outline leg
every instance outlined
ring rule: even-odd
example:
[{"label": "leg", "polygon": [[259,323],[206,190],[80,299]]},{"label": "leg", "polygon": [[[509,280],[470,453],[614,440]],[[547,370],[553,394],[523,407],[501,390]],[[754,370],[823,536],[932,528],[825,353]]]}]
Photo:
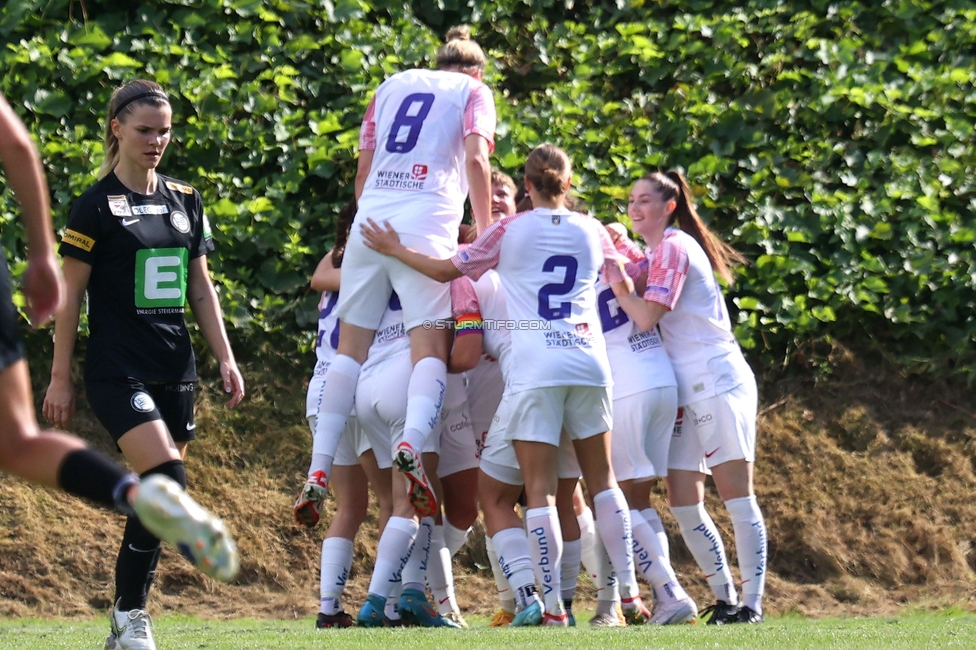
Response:
[{"label": "leg", "polygon": [[88,448],[83,441],[73,436],[57,432],[40,430],[35,415],[27,363],[22,359],[0,370],[0,469],[33,483],[59,489],[109,508],[128,507],[136,482],[127,471],[104,455]]},{"label": "leg", "polygon": [[567,614],[569,624],[575,627],[575,619],[572,612],[572,603],[576,591],[580,569],[582,552],[581,531],[575,510],[574,496],[580,483],[578,479],[566,479],[560,478],[558,482],[556,501],[558,516],[563,539],[563,551],[560,575],[560,596]]},{"label": "leg", "polygon": [[606,432],[573,441],[577,457],[589,490],[593,496],[597,530],[609,556],[618,580],[622,603],[628,622],[636,624],[646,623],[651,614],[642,603],[635,573],[633,554],[633,540],[629,509],[614,476],[610,460],[610,433]]},{"label": "leg", "polygon": [[325,376],[317,408],[312,448],[312,457],[308,473],[308,479],[294,508],[296,520],[301,524],[311,527],[317,524],[318,516],[340,439],[353,406],[359,372],[366,357],[375,332],[371,329],[359,327],[340,320],[340,332],[337,357],[331,362]]},{"label": "leg", "polygon": [[463,546],[471,527],[478,516],[478,470],[474,468],[460,471],[441,478],[444,491],[443,507],[444,515],[445,541],[452,556]]},{"label": "leg", "polygon": [[440,422],[440,415],[447,383],[446,359],[449,352],[449,331],[415,327],[409,330],[413,368],[407,388],[407,404],[402,441],[397,446],[394,453],[394,464],[398,470],[406,475],[412,484],[411,493],[417,512],[422,516],[433,516],[437,509],[437,502],[429,484],[429,478],[421,462],[420,455],[429,437]]},{"label": "leg", "polygon": [[732,520],[742,585],[743,606],[739,613],[739,622],[762,622],[762,599],[765,584],[767,551],[767,532],[764,519],[753,490],[753,463],[742,460],[735,460],[717,465],[712,468],[714,480]]},{"label": "leg", "polygon": [[[493,628],[508,625],[514,617],[516,609],[516,596],[503,569],[493,541],[493,536],[504,530],[521,530],[523,524],[521,519],[515,511],[522,488],[522,485],[512,485],[499,481],[479,469],[478,474],[478,500],[483,508],[486,533],[486,545],[495,581],[501,608],[500,612],[496,613],[491,624]],[[530,569],[527,580],[534,586],[534,577]]]},{"label": "leg", "polygon": [[317,628],[340,627],[350,627],[355,623],[350,616],[342,611],[341,598],[353,562],[353,541],[358,530],[365,519],[368,505],[368,485],[365,471],[360,466],[335,465],[333,486],[336,500],[336,511],[323,541],[320,572],[320,612],[316,622]]},{"label": "leg", "polygon": [[357,625],[364,627],[375,627],[384,625],[384,614],[387,598],[401,583],[401,575],[419,530],[419,523],[407,494],[407,479],[397,472],[392,472],[392,493],[393,513],[383,531],[378,544],[375,564],[369,587],[367,600],[357,616]]},{"label": "leg", "polygon": [[684,540],[703,573],[716,598],[716,605],[710,611],[709,623],[731,622],[737,613],[738,598],[720,533],[704,507],[704,486],[705,474],[693,471],[670,469],[667,479],[668,494],[672,512],[677,520]]}]

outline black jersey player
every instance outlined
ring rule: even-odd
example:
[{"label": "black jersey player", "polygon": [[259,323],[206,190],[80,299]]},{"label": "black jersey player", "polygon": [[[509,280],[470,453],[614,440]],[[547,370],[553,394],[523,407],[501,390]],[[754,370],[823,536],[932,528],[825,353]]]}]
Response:
[{"label": "black jersey player", "polygon": [[[105,136],[106,159],[97,182],[74,203],[60,247],[67,290],[65,306],[58,314],[52,376],[44,404],[44,414],[61,427],[69,423],[75,409],[70,367],[84,293],[88,294],[89,333],[84,376],[89,403],[132,467],[141,475],[163,474],[186,486],[184,460],[187,444],[197,433],[193,411],[196,382],[195,360],[184,318],[185,305],[189,304],[202,333],[219,363],[225,391],[231,395],[227,406],[235,406],[244,396],[244,384],[226,335],[222,312],[209,273],[206,254],[214,248],[199,193],[186,183],[155,172],[171,137],[172,111],[165,91],[155,82],[138,80],[119,88],[110,100]],[[107,648],[155,648],[144,607],[159,555],[159,540],[135,518],[128,519],[116,566],[116,604]]]}]

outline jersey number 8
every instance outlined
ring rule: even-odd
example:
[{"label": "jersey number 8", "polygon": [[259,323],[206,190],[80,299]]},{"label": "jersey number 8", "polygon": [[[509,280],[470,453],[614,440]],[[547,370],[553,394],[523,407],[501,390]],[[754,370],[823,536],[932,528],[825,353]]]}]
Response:
[{"label": "jersey number 8", "polygon": [[431,93],[413,93],[404,98],[396,114],[386,142],[386,151],[397,154],[402,154],[410,152],[416,147],[423,124],[431,109],[435,96]]}]

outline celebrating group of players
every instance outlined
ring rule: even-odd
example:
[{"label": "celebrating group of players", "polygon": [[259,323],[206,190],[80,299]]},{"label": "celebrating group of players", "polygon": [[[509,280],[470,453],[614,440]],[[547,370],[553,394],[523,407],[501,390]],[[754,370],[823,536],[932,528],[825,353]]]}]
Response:
[{"label": "celebrating group of players", "polygon": [[[322,548],[320,627],[412,625],[465,626],[454,595],[451,564],[481,506],[501,605],[493,625],[575,625],[571,606],[581,561],[598,586],[598,610],[591,625],[674,624],[695,620],[700,613],[670,567],[667,535],[648,497],[654,478],[665,477],[671,510],[716,599],[703,613],[709,624],[761,622],[767,531],[753,489],[757,395],[755,379],[734,338],[716,273],[728,282],[739,255],[711,232],[697,215],[685,180],[678,172],[650,172],[631,187],[627,214],[646,251],[630,240],[622,223],[609,226],[573,210],[571,161],[560,147],[545,143],[532,151],[524,164],[524,209],[516,212],[514,181],[489,167],[496,120],[492,93],[482,81],[485,56],[464,28],[452,30],[437,55],[437,70],[406,70],[387,79],[373,96],[362,124],[355,204],[344,207],[336,249],[323,258],[311,282],[322,294],[315,370],[306,407],[314,441],[308,477],[293,510],[300,524],[317,525],[328,490],[334,491],[338,505]],[[382,530],[367,598],[355,619],[342,610],[340,597],[353,560],[352,541],[364,517],[368,481],[379,496]],[[730,571],[721,536],[703,505],[705,477],[711,474],[732,518],[741,580],[741,598]],[[470,200],[476,238],[458,246],[465,199]],[[636,576],[639,571],[653,588],[653,611],[644,606]],[[591,499],[588,507],[577,485],[582,476]]]},{"label": "celebrating group of players", "polygon": [[[354,202],[344,208],[336,246],[318,265],[311,286],[322,291],[316,364],[306,407],[314,439],[308,477],[293,510],[298,522],[316,526],[328,491],[338,503],[322,548],[320,627],[397,625],[464,626],[454,593],[451,561],[481,509],[501,606],[493,625],[574,625],[571,605],[581,561],[599,588],[595,626],[683,623],[700,615],[670,566],[667,534],[649,496],[654,479],[665,477],[671,512],[716,598],[703,613],[710,624],[761,622],[767,531],[753,491],[757,394],[755,380],[736,343],[716,275],[731,281],[731,264],[742,259],[703,225],[680,173],[651,172],[633,184],[628,203],[630,222],[647,247],[635,245],[622,224],[605,225],[573,209],[571,161],[560,147],[546,143],[533,150],[524,164],[524,204],[518,212],[513,179],[490,169],[496,122],[493,94],[481,80],[486,57],[464,28],[458,28],[437,53],[437,70],[408,70],[391,76],[376,90],[362,124]],[[238,569],[237,549],[224,525],[186,496],[185,453],[197,430],[193,410],[197,371],[183,312],[188,304],[219,365],[229,407],[243,399],[245,386],[230,346],[206,258],[214,243],[198,190],[155,171],[173,134],[168,94],[156,83],[137,79],[113,93],[105,124],[105,160],[98,180],[73,206],[61,244],[63,279],[53,253],[47,190],[35,145],[5,100],[0,99],[0,153],[9,182],[24,205],[31,260],[23,283],[29,312],[41,322],[57,311],[54,361],[42,412],[56,426],[68,428],[75,411],[72,359],[84,296],[88,296],[89,334],[85,367],[86,395],[95,413],[139,478],[69,436],[40,430],[33,413],[30,385],[7,279],[0,284],[0,468],[122,511],[128,518],[119,551],[108,649],[155,650],[146,603],[164,538],[211,576],[230,581]],[[369,484],[379,497],[382,531],[367,599],[355,619],[342,611],[341,596],[353,559],[353,538],[365,517]],[[710,474],[731,516],[742,590],[733,581],[721,536],[703,505],[705,477]],[[653,588],[653,611],[643,604],[637,573]],[[460,233],[465,200],[469,200],[475,225]]]}]

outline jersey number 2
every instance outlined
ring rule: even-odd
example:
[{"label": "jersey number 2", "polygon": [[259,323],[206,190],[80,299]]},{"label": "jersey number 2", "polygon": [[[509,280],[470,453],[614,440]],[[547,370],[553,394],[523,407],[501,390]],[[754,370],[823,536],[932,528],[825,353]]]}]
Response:
[{"label": "jersey number 2", "polygon": [[543,263],[542,272],[552,272],[559,268],[564,269],[564,276],[562,282],[546,284],[540,290],[538,296],[538,312],[541,317],[549,321],[568,318],[572,311],[572,302],[560,302],[554,307],[550,301],[550,296],[564,295],[570,292],[575,285],[578,269],[578,262],[574,257],[563,255],[556,255],[549,258]]},{"label": "jersey number 2", "polygon": [[435,97],[433,93],[413,93],[404,98],[396,114],[386,142],[386,150],[391,153],[402,154],[412,151],[417,144],[422,126],[430,111]]}]

